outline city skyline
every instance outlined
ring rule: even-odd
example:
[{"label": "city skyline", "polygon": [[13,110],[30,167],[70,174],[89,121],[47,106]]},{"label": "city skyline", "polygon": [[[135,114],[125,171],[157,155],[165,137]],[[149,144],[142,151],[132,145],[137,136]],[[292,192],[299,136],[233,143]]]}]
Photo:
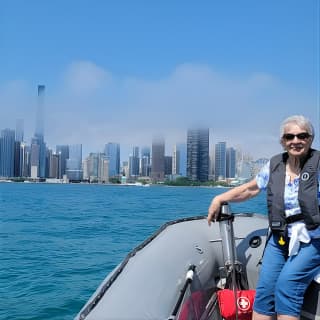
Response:
[{"label": "city skyline", "polygon": [[[0,141],[0,178],[24,178],[43,181],[47,179],[56,179],[60,181],[93,181],[103,183],[116,180],[122,175],[134,182],[141,177],[148,177],[153,181],[163,182],[166,178],[170,180],[180,176],[187,177],[191,180],[205,182],[213,179],[213,172],[218,172],[214,180],[220,180],[226,178],[234,178],[236,174],[236,151],[238,155],[238,162],[241,168],[237,173],[242,172],[242,166],[243,160],[251,166],[256,162],[248,155],[243,154],[242,150],[237,151],[232,147],[226,148],[226,142],[218,143],[225,145],[224,150],[219,151],[222,163],[217,162],[217,143],[215,149],[216,160],[210,152],[209,129],[187,129],[187,141],[183,144],[176,144],[171,153],[165,154],[165,139],[160,136],[153,138],[151,147],[143,147],[133,146],[131,155],[120,166],[120,143],[107,143],[103,152],[83,154],[82,149],[82,144],[64,145],[56,145],[56,149],[47,147],[42,133],[37,129],[43,127],[42,121],[37,121],[36,132],[29,145],[20,138],[24,136],[22,122],[18,120],[16,130],[6,128],[1,130]],[[42,105],[38,111],[42,113],[44,98],[45,88],[42,84],[39,88],[42,94],[38,96]],[[267,159],[259,159],[264,163]],[[224,170],[220,170],[220,166],[224,166]],[[256,170],[252,167],[249,171]],[[231,150],[233,155],[229,154]]]},{"label": "city skyline", "polygon": [[[140,143],[138,142],[133,145],[130,145],[128,150],[126,149],[123,153],[123,144],[116,142],[111,142],[109,141],[105,142],[101,149],[97,150],[90,150],[90,147],[87,151],[83,151],[83,145],[80,140],[79,143],[67,144],[69,143],[64,144],[58,142],[53,145],[48,145],[46,142],[46,137],[42,136],[47,149],[51,151],[55,154],[61,152],[60,149],[66,146],[82,145],[82,151],[81,153],[83,158],[95,153],[100,154],[104,154],[108,155],[107,146],[110,145],[118,145],[118,151],[120,158],[120,163],[127,161],[129,161],[129,159],[134,153],[136,148],[141,149],[138,154],[143,153],[143,149],[147,148],[150,149],[152,148],[153,141],[158,139],[163,140],[164,148],[164,156],[173,156],[176,147],[183,145],[187,148],[188,140],[188,131],[191,130],[195,131],[202,130],[208,130],[209,138],[208,142],[209,144],[209,157],[214,156],[216,143],[220,143],[222,142],[230,146],[231,142],[226,139],[222,139],[218,140],[212,139],[212,131],[208,128],[187,129],[184,133],[185,137],[178,141],[174,141],[172,145],[168,146],[166,140],[161,136],[156,137],[155,135],[149,137],[150,141],[150,144]],[[13,137],[21,136],[19,135],[25,136],[24,131],[23,119],[17,119],[16,128],[4,127],[0,128],[0,132],[9,130],[9,131],[13,132]],[[251,158],[257,160],[260,158],[266,158],[264,157],[256,157],[252,154],[245,151],[246,150],[239,145],[237,146],[231,145],[242,153]],[[14,140],[21,142],[25,146],[33,147],[32,146],[34,139],[32,136],[30,139],[24,139],[20,140],[17,138]]]},{"label": "city skyline", "polygon": [[44,133],[45,141],[50,148],[60,145],[83,144],[84,155],[90,152],[102,152],[105,144],[109,142],[121,143],[123,152],[128,154],[134,145],[150,145],[154,134],[164,134],[170,154],[174,144],[185,141],[187,129],[191,127],[210,127],[213,137],[212,142],[227,141],[233,146],[240,147],[257,158],[270,156],[281,151],[279,140],[279,125],[282,120],[291,114],[304,114],[313,122],[316,132],[315,147],[319,148],[319,3],[315,0],[258,3],[246,0],[239,3],[221,3],[205,1],[200,4],[176,2],[151,3],[144,1],[133,3],[128,1],[112,2],[98,2],[89,5],[84,2],[58,1],[53,4],[36,1],[27,4],[14,1],[4,3],[0,14],[2,46],[0,84],[0,106],[2,113],[0,128],[14,128],[16,119],[24,119],[25,127],[24,140],[29,143],[34,133],[36,117],[36,85],[41,84],[46,85]]}]

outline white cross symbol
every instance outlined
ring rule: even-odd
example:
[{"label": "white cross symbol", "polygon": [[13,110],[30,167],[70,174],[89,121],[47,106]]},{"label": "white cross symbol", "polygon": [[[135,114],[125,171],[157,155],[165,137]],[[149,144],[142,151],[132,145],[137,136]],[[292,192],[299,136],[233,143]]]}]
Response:
[{"label": "white cross symbol", "polygon": [[240,309],[244,310],[248,310],[250,306],[250,302],[249,302],[248,298],[244,297],[239,297],[238,300],[238,305]]}]

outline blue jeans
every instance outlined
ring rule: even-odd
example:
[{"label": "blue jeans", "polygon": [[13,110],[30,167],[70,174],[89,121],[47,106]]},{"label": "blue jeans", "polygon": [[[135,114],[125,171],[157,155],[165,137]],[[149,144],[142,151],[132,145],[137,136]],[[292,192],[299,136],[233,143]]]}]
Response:
[{"label": "blue jeans", "polygon": [[316,275],[320,270],[320,239],[312,239],[309,244],[300,243],[300,249],[297,255],[288,257],[287,253],[288,245],[281,246],[277,243],[278,235],[272,235],[267,244],[264,255],[256,290],[256,296],[253,308],[255,312],[265,315],[272,315],[276,314],[293,316],[298,317],[300,313],[303,302],[305,291]]}]

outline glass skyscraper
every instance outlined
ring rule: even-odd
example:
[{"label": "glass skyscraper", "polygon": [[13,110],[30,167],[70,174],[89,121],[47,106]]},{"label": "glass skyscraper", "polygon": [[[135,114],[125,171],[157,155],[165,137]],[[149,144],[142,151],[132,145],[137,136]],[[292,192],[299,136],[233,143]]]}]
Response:
[{"label": "glass skyscraper", "polygon": [[236,151],[234,148],[230,147],[231,148],[227,148],[226,153],[226,178],[235,178],[236,174]]},{"label": "glass skyscraper", "polygon": [[67,159],[66,166],[66,174],[69,180],[74,181],[78,181],[82,180],[82,144],[78,144],[74,145],[70,145],[69,148],[69,159]]},{"label": "glass skyscraper", "polygon": [[163,138],[162,137],[158,137],[153,139],[152,143],[152,147],[151,174],[151,179],[156,182],[162,181],[164,180],[165,170],[165,142]]},{"label": "glass skyscraper", "polygon": [[34,136],[31,143],[31,178],[44,178],[46,174],[46,145],[44,141],[44,105],[45,85],[38,85],[38,101],[36,119],[36,127]]},{"label": "glass skyscraper", "polygon": [[13,177],[14,175],[14,166],[15,144],[15,131],[10,129],[5,129],[1,131],[0,142],[0,176],[3,177]]},{"label": "glass skyscraper", "polygon": [[209,129],[200,129],[194,130],[189,129],[187,133],[187,177],[194,181],[199,181],[203,182],[208,180],[209,172]]},{"label": "glass skyscraper", "polygon": [[20,176],[25,177],[31,176],[30,175],[30,155],[31,151],[30,150],[30,146],[26,146],[28,145],[24,142],[21,142],[20,145],[20,169],[21,171]]},{"label": "glass skyscraper", "polygon": [[139,154],[139,147],[133,147],[133,151],[129,158],[129,176],[132,177],[138,177],[139,175],[139,161],[140,163]]},{"label": "glass skyscraper", "polygon": [[218,142],[215,146],[215,180],[222,180],[226,178],[226,142]]},{"label": "glass skyscraper", "polygon": [[173,157],[171,156],[165,156],[165,175],[172,175],[172,163]]},{"label": "glass skyscraper", "polygon": [[118,143],[108,143],[105,146],[105,148],[104,152],[106,156],[109,160],[109,178],[112,177],[118,177],[120,173],[120,144]]},{"label": "glass skyscraper", "polygon": [[140,175],[144,177],[150,176],[150,147],[142,147],[141,149],[141,153],[140,170]]},{"label": "glass skyscraper", "polygon": [[18,119],[16,122],[15,141],[15,145],[14,174],[17,177],[22,176],[22,167],[23,163],[22,162],[22,157],[23,159],[21,144],[22,146],[24,135],[24,122],[22,119]]},{"label": "glass skyscraper", "polygon": [[186,170],[187,166],[187,145],[184,143],[180,143],[175,145],[174,144],[173,152],[172,169],[172,173],[173,175],[177,175],[185,177],[187,176]]},{"label": "glass skyscraper", "polygon": [[58,176],[61,180],[66,173],[66,162],[69,157],[69,146],[67,145],[57,145],[56,148],[56,153],[59,157]]},{"label": "glass skyscraper", "polygon": [[179,163],[179,175],[186,177],[187,175],[187,146],[185,143],[181,143],[177,145],[177,150],[178,148],[180,156]]}]

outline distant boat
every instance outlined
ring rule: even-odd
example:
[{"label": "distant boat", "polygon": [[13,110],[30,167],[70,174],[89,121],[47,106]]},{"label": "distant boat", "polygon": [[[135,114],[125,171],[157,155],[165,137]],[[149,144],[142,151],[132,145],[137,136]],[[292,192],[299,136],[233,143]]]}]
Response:
[{"label": "distant boat", "polygon": [[120,185],[132,186],[147,187],[151,186],[149,185],[151,184],[144,184],[140,182],[136,182],[132,183],[124,183]]},{"label": "distant boat", "polygon": [[[223,312],[219,298],[221,293],[228,293],[231,288],[236,297],[242,292],[252,293],[256,286],[261,260],[267,237],[268,222],[266,215],[245,213],[233,215],[227,212],[219,223],[213,223],[210,229],[204,216],[181,219],[166,223],[154,234],[133,250],[106,278],[75,318],[77,320],[151,320],[174,320],[205,320],[222,319]],[[320,319],[320,286],[317,282],[313,281],[306,293],[300,319]],[[231,319],[246,320],[252,318],[250,313],[248,318],[240,314],[250,303],[246,298],[234,300],[237,304],[230,303],[230,295],[228,301],[230,310],[236,310],[237,316]]]}]

